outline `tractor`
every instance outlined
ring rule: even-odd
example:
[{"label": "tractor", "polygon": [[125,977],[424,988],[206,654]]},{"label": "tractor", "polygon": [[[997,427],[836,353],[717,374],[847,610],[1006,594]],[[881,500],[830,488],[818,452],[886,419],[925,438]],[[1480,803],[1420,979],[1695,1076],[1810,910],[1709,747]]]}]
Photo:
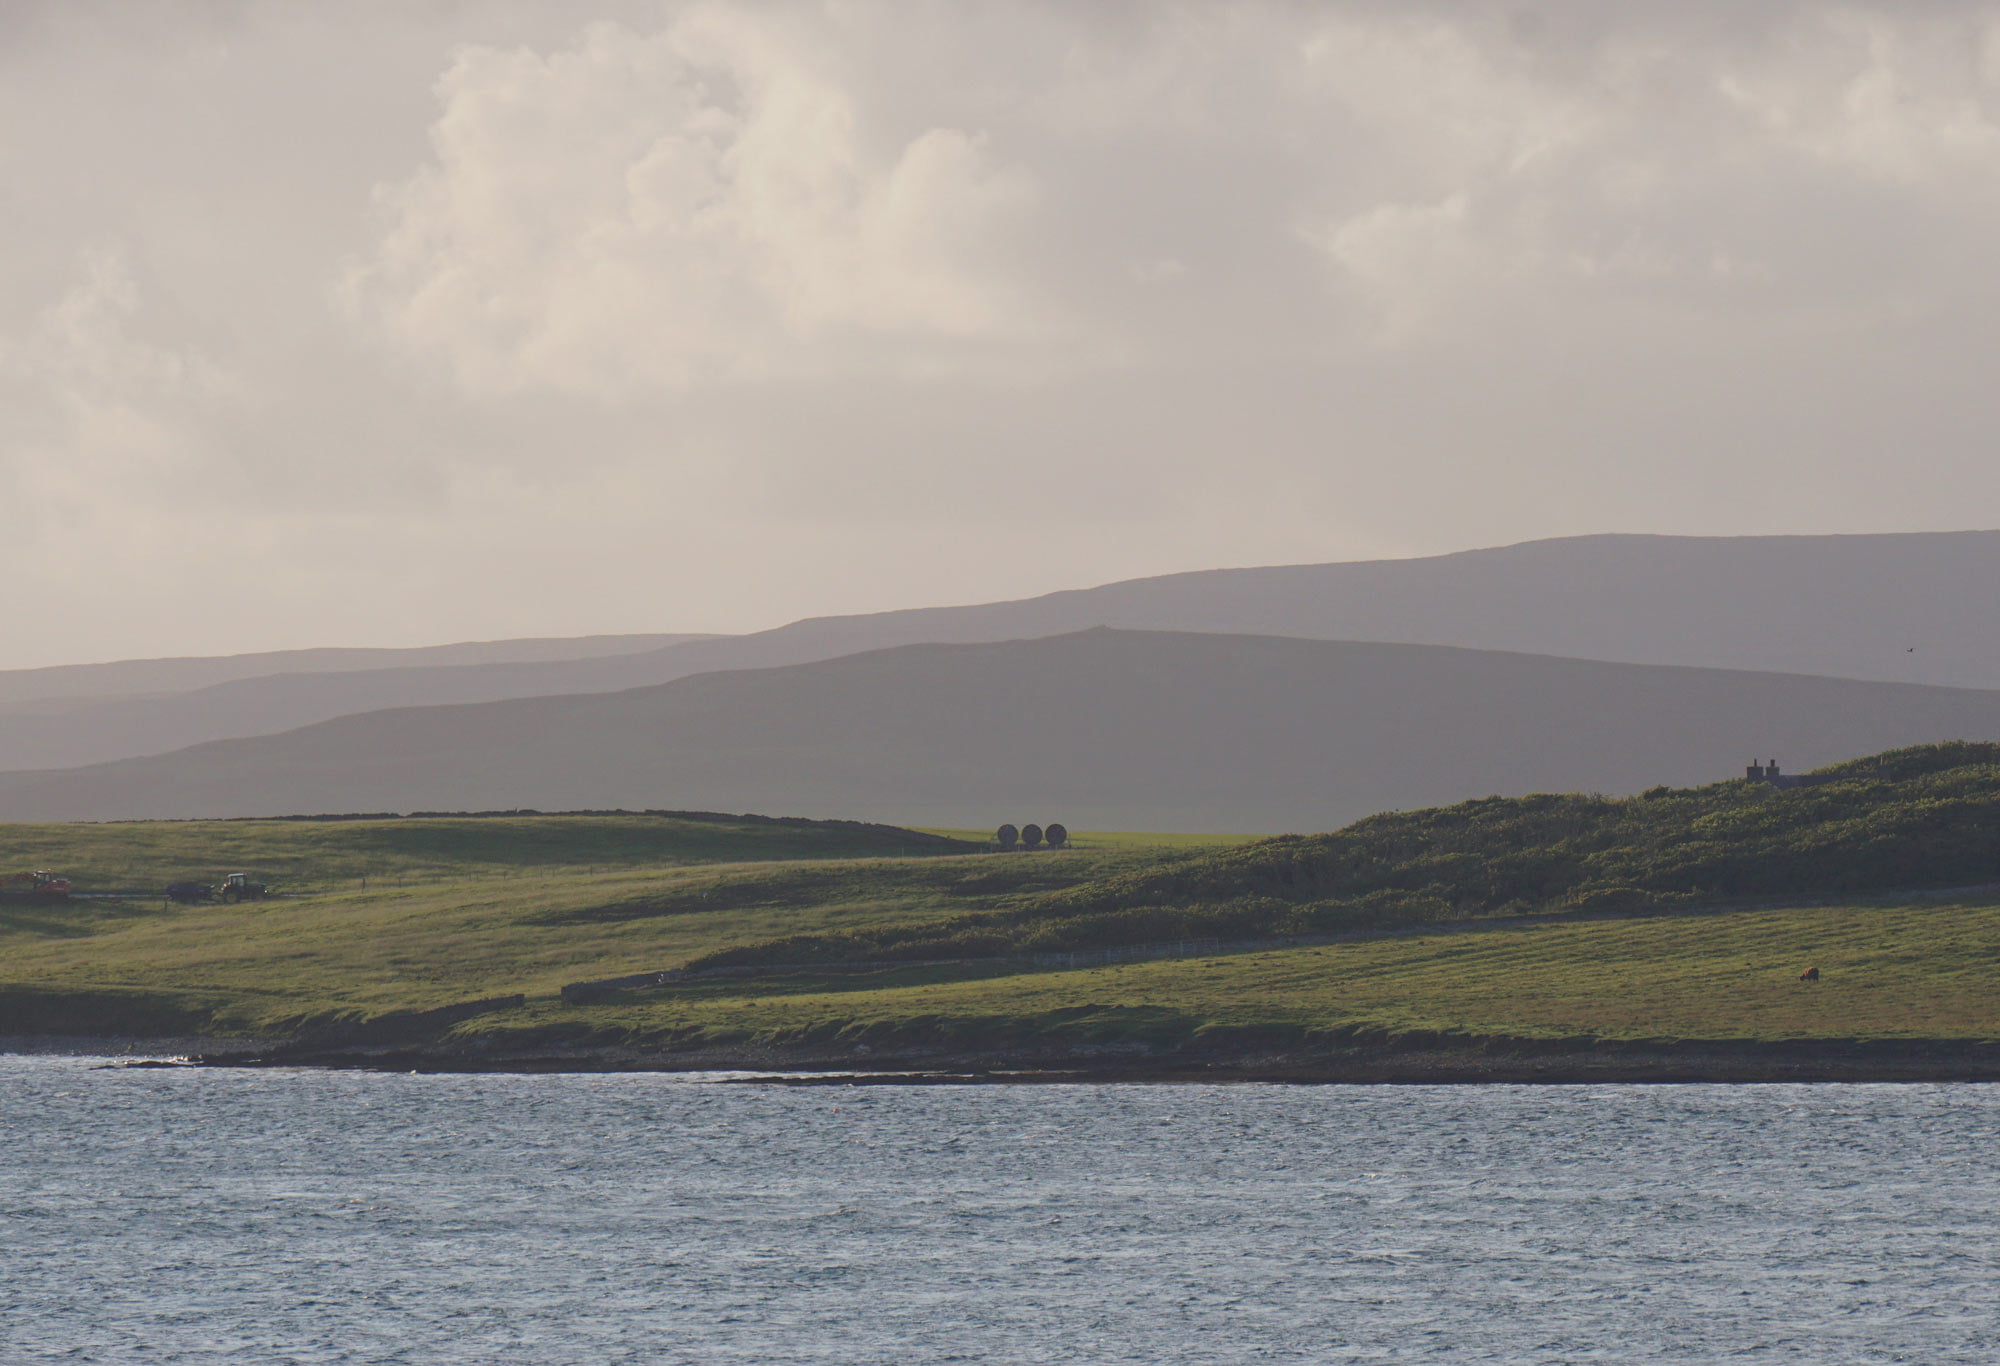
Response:
[{"label": "tractor", "polygon": [[71,881],[48,870],[38,870],[31,873],[23,872],[0,879],[0,900],[34,902],[38,903],[67,901],[71,893]]},{"label": "tractor", "polygon": [[220,886],[220,894],[223,901],[229,903],[251,900],[261,900],[272,894],[266,883],[253,880],[247,873],[235,872],[226,875]]}]

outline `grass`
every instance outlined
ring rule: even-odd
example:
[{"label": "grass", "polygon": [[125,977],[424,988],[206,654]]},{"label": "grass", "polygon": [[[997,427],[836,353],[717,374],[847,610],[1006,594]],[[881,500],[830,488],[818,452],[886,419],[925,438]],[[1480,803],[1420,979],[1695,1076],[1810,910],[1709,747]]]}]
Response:
[{"label": "grass", "polygon": [[[1898,1038],[2000,1039],[2000,905],[1990,902],[1750,911],[1488,929],[1470,927],[1408,938],[1055,972],[1008,972],[993,966],[914,967],[853,979],[771,979],[634,993],[628,1000],[579,1008],[546,1004],[474,1029],[591,1031],[600,1038],[766,1043],[835,1038],[867,1040],[912,1029],[932,1038],[1176,1042],[1219,1031],[1245,1030],[1284,1038],[1363,1031],[1537,1038],[1721,1039]],[[1796,977],[1809,964],[1822,968],[1824,981],[1803,985]]]},{"label": "grass", "polygon": [[2000,745],[1954,743],[1907,748],[1822,769],[1805,785],[1784,789],[1741,779],[1683,791],[1661,787],[1625,801],[1572,793],[1493,797],[1440,808],[1377,815],[1330,834],[1270,838],[1227,847],[1182,849],[1144,867],[1057,891],[1001,911],[890,927],[802,933],[732,946],[702,966],[939,960],[1072,950],[1183,939],[1319,938],[1458,921],[1580,911],[1676,908],[2000,883]]},{"label": "grass", "polygon": [[[1027,858],[975,858],[714,866],[634,874],[467,878],[425,888],[353,890],[295,902],[173,908],[112,902],[0,912],[0,1028],[25,1032],[23,1017],[71,1002],[65,1026],[83,1032],[203,1029],[251,1034],[289,1031],[306,1021],[372,1015],[522,991],[530,1009],[468,1023],[458,1030],[624,1041],[741,1042],[873,1037],[911,1027],[943,1039],[1144,1039],[1162,1044],[1228,1028],[1304,1035],[1334,1029],[1654,1038],[2000,1037],[2000,907],[1987,903],[1767,910],[1489,929],[1471,927],[1418,937],[1070,971],[1031,972],[1004,965],[923,965],[847,978],[759,979],[660,989],[578,1008],[556,999],[564,982],[670,966],[722,945],[799,927],[850,928],[926,919],[951,906],[983,907],[1024,893],[993,882],[995,863],[1040,876]],[[780,899],[807,869],[823,880],[807,906]],[[779,896],[741,895],[709,910],[700,901],[728,887]],[[1827,974],[1816,988],[1794,980],[1807,963]]]},{"label": "grass", "polygon": [[[1540,829],[1567,831],[1569,867],[1656,870],[1662,887],[1694,850],[1705,868],[1727,867],[1729,849],[1792,848],[1795,882],[1817,896],[1826,870],[1899,866],[1913,846],[1965,851],[1975,869],[1992,856],[1984,819],[2000,787],[1985,757],[1936,781],[1921,770],[1775,795],[1728,786],[1611,805],[1589,798],[1541,798],[1379,818],[1336,837],[1250,842],[1182,836],[1084,836],[1062,853],[972,853],[940,832],[742,817],[622,814],[0,827],[0,867],[51,866],[73,874],[85,890],[246,868],[309,894],[245,906],[169,906],[153,898],[0,905],[0,1032],[288,1034],[309,1026],[523,993],[527,1008],[462,1022],[449,1038],[651,1044],[1074,1043],[1248,1038],[1300,1042],[1371,1033],[1566,1039],[2000,1038],[2000,901],[1849,897],[1844,904],[1719,911],[1684,889],[1633,919],[1535,920],[1512,926],[1445,916],[1416,935],[1392,920],[1356,942],[1077,970],[1034,970],[1019,961],[924,962],[842,976],[764,976],[633,991],[583,1006],[560,1000],[565,983],[671,968],[744,948],[811,940],[915,943],[939,925],[1021,924],[1131,896],[1200,919],[1202,901],[1170,902],[1171,889],[1259,889],[1281,912],[1328,893],[1326,877],[1284,899],[1284,877],[1334,854],[1346,886],[1418,874],[1472,878],[1519,865],[1479,851]],[[1645,836],[1628,848],[1605,835],[1621,828]],[[1387,852],[1372,870],[1363,857],[1371,839]],[[1807,964],[1826,974],[1817,986],[1795,980]]]},{"label": "grass", "polygon": [[[1155,856],[1138,847],[1046,854],[807,858],[812,846],[895,849],[909,844],[884,827],[748,827],[622,817],[576,816],[368,822],[233,822],[4,828],[0,846],[25,867],[24,848],[46,865],[84,871],[79,883],[122,878],[155,888],[186,867],[192,850],[228,852],[203,869],[236,864],[325,889],[306,896],[239,905],[172,906],[161,900],[78,900],[56,906],[0,903],[0,1032],[35,1032],[57,1000],[113,1002],[145,1014],[167,1032],[193,1027],[251,1034],[289,1029],[302,1020],[423,1008],[514,991],[553,996],[566,982],[670,967],[735,943],[810,929],[859,930],[1005,907],[1075,883],[1142,867]],[[376,870],[365,889],[351,871],[358,861]],[[62,1030],[94,1031],[62,1015]]]}]

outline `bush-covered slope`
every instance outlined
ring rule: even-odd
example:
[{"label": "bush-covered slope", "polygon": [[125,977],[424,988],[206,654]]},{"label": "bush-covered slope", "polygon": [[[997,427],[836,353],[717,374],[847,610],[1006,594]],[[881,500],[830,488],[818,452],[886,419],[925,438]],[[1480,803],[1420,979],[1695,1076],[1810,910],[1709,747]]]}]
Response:
[{"label": "bush-covered slope", "polygon": [[1483,799],[1445,807],[1375,816],[1330,834],[1282,837],[1180,860],[1052,893],[1018,910],[964,916],[884,931],[796,937],[713,954],[696,965],[982,957],[1195,937],[1246,938],[1331,935],[1458,919],[1950,887],[2000,880],[2000,745],[1954,743],[1899,750],[1819,770],[1809,785],[1785,790],[1745,779],[1618,800],[1575,794]]}]

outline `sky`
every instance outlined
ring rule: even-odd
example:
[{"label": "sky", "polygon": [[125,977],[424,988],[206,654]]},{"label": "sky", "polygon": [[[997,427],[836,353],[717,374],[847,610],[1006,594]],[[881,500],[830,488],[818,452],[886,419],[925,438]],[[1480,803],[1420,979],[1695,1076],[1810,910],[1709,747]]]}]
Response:
[{"label": "sky", "polygon": [[1999,527],[2000,4],[1575,3],[625,3],[8,0],[0,26],[0,668],[162,654],[638,631],[746,631],[813,615],[1008,598],[1179,569],[1403,556],[1587,532],[1822,533]]}]

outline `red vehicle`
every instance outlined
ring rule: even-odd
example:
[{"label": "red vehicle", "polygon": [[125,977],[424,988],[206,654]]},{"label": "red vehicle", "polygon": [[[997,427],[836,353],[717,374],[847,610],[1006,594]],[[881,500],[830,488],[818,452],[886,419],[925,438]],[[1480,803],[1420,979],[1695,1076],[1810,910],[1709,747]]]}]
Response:
[{"label": "red vehicle", "polygon": [[71,880],[46,870],[38,870],[31,873],[24,872],[0,878],[0,900],[43,902],[67,901],[71,893]]}]

